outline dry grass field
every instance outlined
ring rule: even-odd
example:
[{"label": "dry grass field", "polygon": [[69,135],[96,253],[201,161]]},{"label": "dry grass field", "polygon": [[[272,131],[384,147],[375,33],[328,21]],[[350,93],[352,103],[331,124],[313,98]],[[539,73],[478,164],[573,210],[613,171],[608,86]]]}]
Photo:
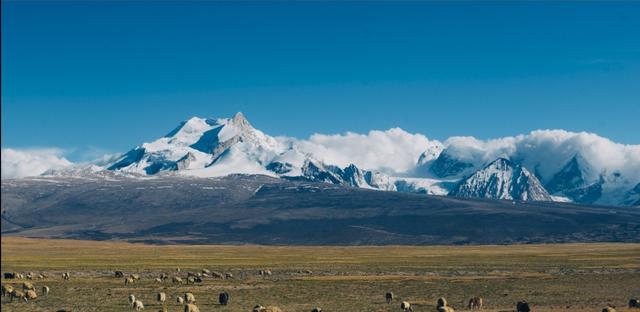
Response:
[{"label": "dry grass field", "polygon": [[[531,303],[534,311],[599,311],[609,303],[617,305],[617,311],[629,311],[625,307],[629,297],[640,297],[640,244],[571,244],[553,245],[390,247],[306,247],[147,245],[112,242],[31,239],[2,237],[2,272],[22,272],[47,273],[47,278],[33,280],[40,297],[27,303],[2,298],[2,311],[56,311],[63,308],[74,311],[128,311],[127,296],[133,294],[144,302],[147,311],[163,310],[153,295],[159,291],[167,293],[168,299],[164,306],[169,311],[183,311],[174,298],[188,291],[194,292],[199,311],[250,311],[254,305],[277,305],[285,311],[308,311],[317,306],[326,311],[400,311],[399,304],[402,299],[414,304],[414,311],[435,311],[435,300],[443,295],[457,311],[466,310],[465,301],[472,296],[484,297],[486,311],[513,311],[517,300],[525,299]],[[203,269],[233,274],[233,278],[223,279],[205,278],[203,283],[174,285],[170,280],[160,283],[153,280],[162,272],[185,278],[188,271],[199,272]],[[113,270],[140,274],[141,280],[133,285],[124,286],[124,278],[114,278]],[[217,305],[217,296],[222,290],[231,294],[230,305]],[[383,301],[386,291],[393,291],[397,299],[389,306]],[[39,294],[41,285],[48,285],[52,292],[46,297]],[[2,279],[2,285],[20,285],[24,281]],[[272,270],[272,276],[261,276],[256,273],[262,269]],[[70,281],[62,281],[61,273],[67,271],[71,273]]]}]

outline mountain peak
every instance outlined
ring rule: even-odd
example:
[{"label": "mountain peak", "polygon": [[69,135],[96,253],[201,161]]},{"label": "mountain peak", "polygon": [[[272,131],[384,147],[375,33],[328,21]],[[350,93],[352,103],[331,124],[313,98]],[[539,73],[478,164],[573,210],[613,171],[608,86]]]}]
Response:
[{"label": "mountain peak", "polygon": [[576,196],[570,196],[571,199],[578,200],[580,196],[584,195],[580,189],[584,188],[587,184],[582,171],[582,167],[581,163],[583,162],[582,157],[578,154],[576,154],[566,163],[560,171],[556,173],[546,185],[547,190],[553,194],[559,193],[565,195],[573,194]]},{"label": "mountain peak", "polygon": [[539,180],[525,168],[505,158],[498,158],[487,165],[482,169],[462,181],[451,193],[452,196],[483,198],[533,201],[552,201],[551,197],[541,184]]},{"label": "mountain peak", "polygon": [[241,112],[237,112],[232,119],[232,122],[237,125],[240,126],[251,126],[250,124],[243,113]]},{"label": "mountain peak", "polygon": [[500,157],[488,164],[487,167],[494,167],[498,169],[503,169],[516,167],[518,165],[506,158]]},{"label": "mountain peak", "polygon": [[498,157],[498,158],[491,162],[492,163],[497,163],[510,165],[514,165],[514,163],[510,160],[508,158],[502,157]]}]

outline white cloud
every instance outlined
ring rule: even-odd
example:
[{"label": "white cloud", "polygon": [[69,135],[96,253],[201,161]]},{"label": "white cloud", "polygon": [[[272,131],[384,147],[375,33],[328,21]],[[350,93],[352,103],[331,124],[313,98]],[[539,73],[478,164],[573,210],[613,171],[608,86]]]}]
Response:
[{"label": "white cloud", "polygon": [[[424,176],[424,171],[416,167],[420,155],[426,151],[436,156],[443,149],[450,155],[463,161],[471,163],[478,168],[500,157],[508,158],[520,162],[527,168],[541,175],[545,183],[558,171],[574,156],[579,155],[584,161],[585,178],[590,182],[596,182],[602,174],[606,179],[618,179],[611,183],[626,187],[640,183],[640,145],[630,145],[620,144],[592,133],[582,132],[571,132],[563,130],[537,130],[527,134],[487,140],[480,140],[473,137],[450,137],[442,143],[436,140],[429,140],[425,135],[409,133],[399,128],[393,128],[385,131],[373,130],[366,134],[360,134],[351,132],[331,135],[315,134],[306,140],[290,139],[300,150],[326,163],[343,167],[353,163],[362,169],[377,170],[392,174],[398,174]],[[616,177],[614,173],[620,173],[620,177]]]},{"label": "white cloud", "polygon": [[56,148],[19,149],[3,148],[1,151],[1,179],[26,177],[39,175],[50,169],[61,169],[72,165],[72,163],[63,157],[63,150]]},{"label": "white cloud", "polygon": [[421,134],[411,134],[399,128],[393,128],[385,131],[373,130],[366,134],[359,134],[351,132],[331,135],[317,134],[312,135],[308,140],[300,140],[295,143],[301,151],[312,154],[315,158],[328,164],[333,164],[343,167],[352,164],[364,169],[373,170],[379,170],[389,173],[401,173],[406,172],[414,168],[419,157],[425,150],[427,146],[433,145],[435,141],[431,141],[425,136]]},{"label": "white cloud", "polygon": [[589,168],[585,168],[588,180],[595,181],[602,175],[606,177],[620,172],[625,180],[617,182],[636,183],[640,182],[640,145],[628,145],[617,143],[592,133],[582,132],[570,132],[562,130],[536,130],[525,136],[520,136],[516,142],[517,153],[514,157],[521,158],[525,166],[537,166],[539,173],[545,178],[550,178],[552,174],[558,171],[576,154],[584,160]]},{"label": "white cloud", "polygon": [[[552,178],[573,157],[578,155],[582,162],[585,178],[590,182],[596,182],[602,174],[606,179],[618,179],[613,184],[637,184],[640,180],[640,145],[630,145],[620,144],[592,133],[582,132],[571,132],[563,130],[536,130],[528,134],[489,140],[479,140],[472,137],[451,137],[444,142],[446,153],[459,159],[473,164],[477,166],[481,166],[500,157],[505,157],[521,162],[526,168],[539,174],[545,182]],[[621,177],[616,177],[615,173],[619,173]]]},{"label": "white cloud", "polygon": [[461,160],[473,163],[483,163],[492,161],[500,157],[508,158],[512,154],[515,152],[515,143],[519,137],[508,137],[484,141],[471,137],[451,137],[444,142],[444,144],[448,154]]}]

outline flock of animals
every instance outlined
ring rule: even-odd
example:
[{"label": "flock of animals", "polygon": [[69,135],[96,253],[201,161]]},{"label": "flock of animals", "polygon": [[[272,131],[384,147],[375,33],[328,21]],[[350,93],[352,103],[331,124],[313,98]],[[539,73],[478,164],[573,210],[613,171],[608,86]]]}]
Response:
[{"label": "flock of animals", "polygon": [[[26,302],[37,299],[38,295],[34,284],[29,281],[24,281],[20,288],[2,284],[2,297],[8,297],[11,302],[15,299]],[[231,273],[224,274],[204,269],[199,273],[187,272],[186,284],[202,283],[204,278],[210,277],[223,279],[234,277]],[[184,312],[200,312],[194,294],[189,291],[176,297],[176,304],[184,306]],[[42,274],[9,272],[2,275],[6,279],[24,279],[31,280],[48,278],[47,274]],[[125,275],[123,271],[114,271],[115,278],[123,278],[125,285],[134,285],[141,277],[137,274]],[[127,298],[128,304],[136,311],[144,310],[144,303],[132,293]],[[437,298],[436,305],[437,312],[456,312],[453,308],[449,306],[445,297]],[[481,310],[483,306],[483,299],[479,297],[473,297],[468,300],[467,310]],[[251,312],[283,312],[278,306],[269,306],[255,305]],[[531,312],[532,310],[529,303],[524,300],[516,303],[516,312]],[[167,300],[167,293],[159,292],[154,295],[156,299],[163,307],[162,312],[168,311],[164,306]],[[227,305],[230,300],[229,292],[221,292],[218,296],[218,304]],[[401,312],[414,312],[411,303],[403,300],[400,304]],[[640,309],[640,299],[633,298],[628,301],[628,307]],[[387,304],[393,303],[395,295],[391,292],[387,292],[384,297]],[[154,281],[163,282],[169,279],[169,274],[161,273]],[[175,284],[181,284],[186,282],[180,276],[172,276],[171,281]],[[42,285],[41,294],[45,297],[49,295],[50,290],[48,286]],[[259,270],[257,275],[268,276],[273,275],[270,270]],[[604,308],[601,312],[616,312],[615,307],[610,305]],[[70,280],[71,276],[70,272],[64,272],[61,276],[64,281]],[[310,312],[322,312],[322,308],[315,308]],[[63,309],[56,312],[71,312]],[[180,268],[175,270],[180,273]]]}]

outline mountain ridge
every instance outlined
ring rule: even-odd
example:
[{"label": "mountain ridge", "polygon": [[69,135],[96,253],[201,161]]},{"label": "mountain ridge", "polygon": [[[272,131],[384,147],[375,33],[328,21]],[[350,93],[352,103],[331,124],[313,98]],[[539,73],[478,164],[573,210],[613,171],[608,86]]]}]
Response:
[{"label": "mountain ridge", "polygon": [[17,236],[106,240],[119,240],[154,243],[220,243],[229,244],[250,243],[280,245],[375,245],[398,244],[422,245],[445,244],[494,244],[609,241],[624,242],[637,242],[640,235],[640,210],[632,207],[587,206],[567,203],[471,199],[398,192],[386,192],[318,182],[290,180],[260,175],[230,175],[222,177],[204,178],[168,174],[136,177],[113,171],[102,171],[83,177],[57,176],[2,180],[2,236]]},{"label": "mountain ridge", "polygon": [[[327,159],[322,149],[309,148],[310,143],[284,137],[272,137],[254,128],[242,113],[237,113],[231,118],[205,118],[193,117],[185,121],[164,136],[154,141],[136,146],[104,167],[108,170],[137,175],[154,175],[174,172],[180,175],[203,177],[213,177],[234,174],[258,174],[289,179],[299,179],[324,182],[378,190],[423,193],[437,195],[450,195],[461,194],[454,188],[470,177],[479,173],[488,165],[499,159],[505,159],[523,168],[527,179],[531,177],[540,196],[527,197],[527,200],[569,200],[579,203],[617,205],[634,205],[635,201],[629,200],[627,195],[640,181],[640,146],[638,146],[638,161],[622,162],[622,166],[632,165],[627,171],[598,169],[593,167],[593,156],[586,157],[584,148],[567,155],[569,148],[560,149],[557,153],[547,151],[549,143],[533,141],[523,137],[515,138],[527,142],[521,147],[509,147],[513,140],[486,142],[466,137],[452,138],[443,143],[432,141],[425,143],[423,152],[415,156],[413,168],[405,172],[389,172],[382,168],[363,167],[357,164],[358,158],[340,164]],[[490,187],[490,181],[485,181],[484,189]],[[354,153],[367,153],[366,148]],[[488,194],[474,194],[482,198]],[[506,173],[513,168],[502,168]],[[539,135],[550,135],[546,132]]]}]

